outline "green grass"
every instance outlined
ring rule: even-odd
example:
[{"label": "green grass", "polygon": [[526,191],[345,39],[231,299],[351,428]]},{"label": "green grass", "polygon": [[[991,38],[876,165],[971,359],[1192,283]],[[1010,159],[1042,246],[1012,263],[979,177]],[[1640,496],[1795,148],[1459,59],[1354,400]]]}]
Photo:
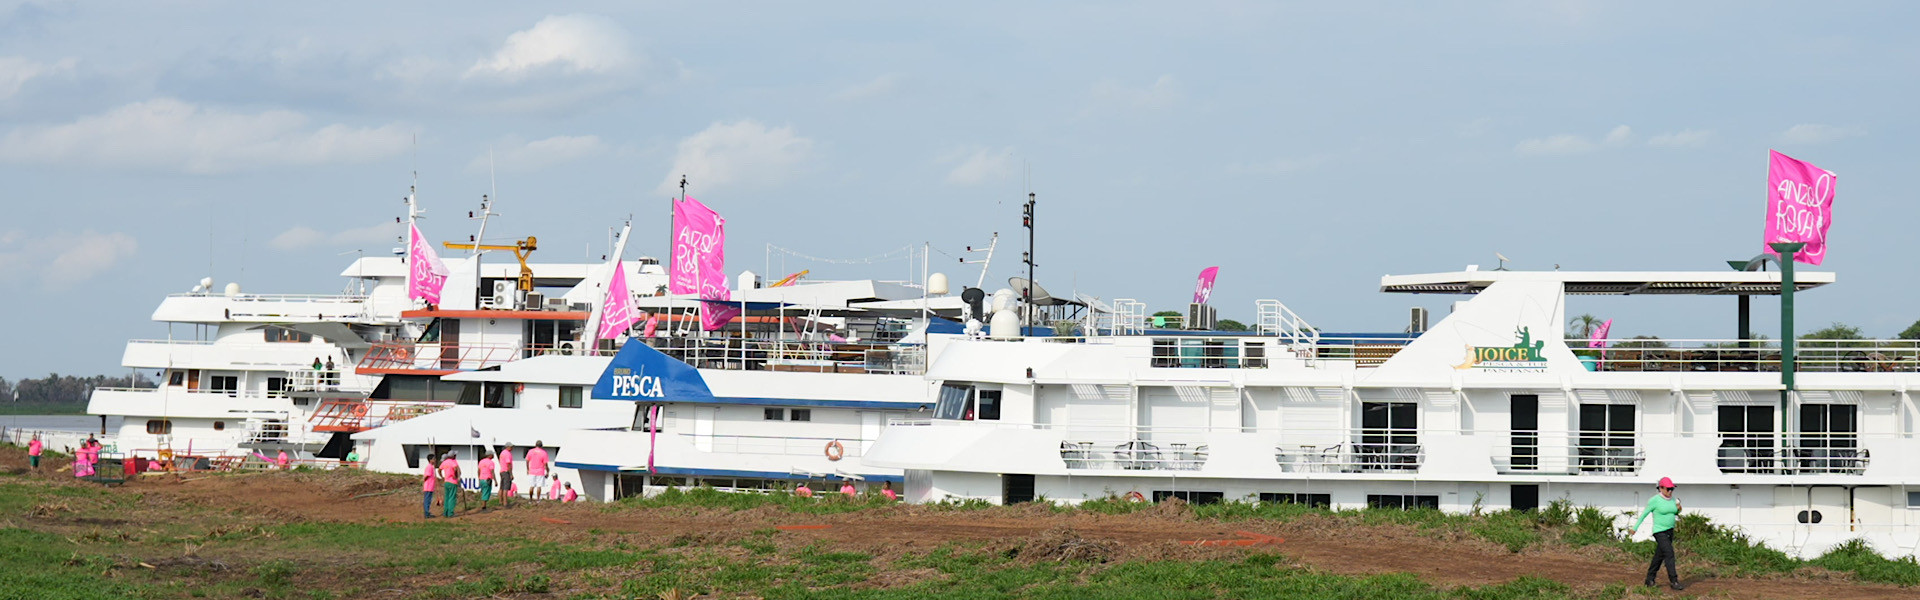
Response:
[{"label": "green grass", "polygon": [[49,600],[152,597],[149,591],[137,586],[104,577],[104,573],[114,565],[113,559],[90,553],[83,553],[77,545],[57,535],[14,528],[0,529],[0,600]]},{"label": "green grass", "polygon": [[1863,580],[1905,586],[1920,585],[1920,563],[1911,556],[1896,560],[1888,559],[1874,552],[1863,540],[1854,539],[1809,562],[1810,564],[1832,570],[1852,573]]}]

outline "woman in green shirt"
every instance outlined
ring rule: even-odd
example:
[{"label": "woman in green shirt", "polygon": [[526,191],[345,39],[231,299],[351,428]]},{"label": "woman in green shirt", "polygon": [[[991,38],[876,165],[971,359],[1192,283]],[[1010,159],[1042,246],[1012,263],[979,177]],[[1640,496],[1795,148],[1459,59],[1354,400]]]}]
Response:
[{"label": "woman in green shirt", "polygon": [[1675,590],[1683,589],[1676,572],[1673,538],[1676,518],[1681,508],[1680,502],[1673,497],[1674,484],[1670,477],[1662,477],[1658,483],[1659,494],[1649,499],[1646,509],[1642,511],[1632,530],[1636,532],[1649,516],[1653,516],[1653,537],[1658,547],[1647,572],[1644,585],[1653,587],[1660,567],[1664,561],[1671,588]]}]

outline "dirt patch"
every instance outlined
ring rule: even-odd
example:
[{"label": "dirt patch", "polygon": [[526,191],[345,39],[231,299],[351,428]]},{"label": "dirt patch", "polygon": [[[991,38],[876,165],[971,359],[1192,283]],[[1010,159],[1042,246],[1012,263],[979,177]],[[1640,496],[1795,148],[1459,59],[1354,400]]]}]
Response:
[{"label": "dirt patch", "polygon": [[1056,527],[1036,536],[1016,542],[1003,552],[1009,557],[1031,562],[1076,563],[1108,563],[1119,553],[1120,543],[1112,540],[1100,539],[1089,539],[1069,527]]}]

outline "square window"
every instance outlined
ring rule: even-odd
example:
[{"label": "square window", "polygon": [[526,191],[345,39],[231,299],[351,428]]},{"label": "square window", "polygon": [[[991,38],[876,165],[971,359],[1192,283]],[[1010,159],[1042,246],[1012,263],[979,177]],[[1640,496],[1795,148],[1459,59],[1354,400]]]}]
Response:
[{"label": "square window", "polygon": [[794,421],[810,421],[811,412],[810,409],[791,409],[789,412],[789,420]]},{"label": "square window", "polygon": [[1001,415],[1001,398],[1002,392],[998,390],[979,390],[978,395],[978,410],[977,419],[982,420],[999,420]]},{"label": "square window", "polygon": [[559,386],[559,406],[562,408],[582,408],[584,399],[582,386]]},{"label": "square window", "polygon": [[785,420],[784,409],[776,408],[768,408],[763,410],[763,420]]}]

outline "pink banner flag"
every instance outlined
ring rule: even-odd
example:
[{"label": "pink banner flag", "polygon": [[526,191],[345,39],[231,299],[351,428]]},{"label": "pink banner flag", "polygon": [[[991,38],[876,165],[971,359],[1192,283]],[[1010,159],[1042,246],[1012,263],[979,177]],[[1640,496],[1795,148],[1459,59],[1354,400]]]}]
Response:
[{"label": "pink banner flag", "polygon": [[1780,242],[1806,242],[1806,247],[1795,255],[1795,261],[1818,265],[1822,263],[1827,249],[1826,238],[1831,222],[1837,175],[1807,163],[1771,150],[1768,184],[1768,208],[1763,251],[1772,254],[1773,250],[1764,244]]},{"label": "pink banner flag", "polygon": [[1605,346],[1612,321],[1611,319],[1607,319],[1593,331],[1589,341],[1588,348],[1600,348]]},{"label": "pink banner flag", "polygon": [[[701,319],[703,330],[708,331],[717,331],[726,327],[732,319],[742,314],[743,310],[741,303],[733,302],[726,302],[727,298],[719,299],[703,299],[701,309]],[[722,288],[723,295],[730,295],[729,290]]]},{"label": "pink banner flag", "polygon": [[450,272],[415,225],[409,223],[408,281],[409,299],[423,299],[432,304],[439,304],[442,290]]},{"label": "pink banner flag", "polygon": [[695,199],[689,198],[674,204],[674,237],[669,286],[669,292],[673,294],[695,294],[704,299],[727,299],[716,291],[726,289],[724,245],[725,241],[724,218]]},{"label": "pink banner flag", "polygon": [[1210,299],[1219,267],[1215,266],[1203,269],[1200,273],[1193,297],[1193,304],[1206,304]]},{"label": "pink banner flag", "polygon": [[607,293],[602,303],[601,320],[596,339],[614,339],[620,334],[627,331],[638,319],[629,290],[624,266],[616,260],[615,268]]}]

